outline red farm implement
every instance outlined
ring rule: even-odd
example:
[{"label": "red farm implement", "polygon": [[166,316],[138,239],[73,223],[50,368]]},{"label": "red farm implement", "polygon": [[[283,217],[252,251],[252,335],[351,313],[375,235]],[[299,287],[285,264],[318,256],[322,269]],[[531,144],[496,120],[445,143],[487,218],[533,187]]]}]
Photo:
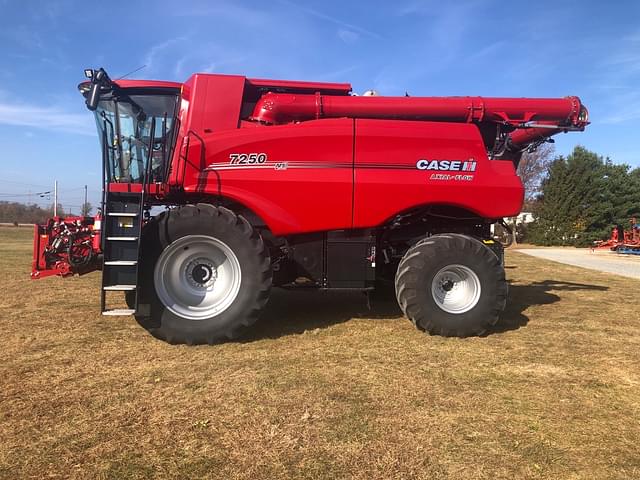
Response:
[{"label": "red farm implement", "polygon": [[625,230],[622,225],[618,225],[612,229],[611,237],[608,240],[595,242],[594,249],[608,249],[616,252],[620,254],[631,254],[640,255],[640,225],[635,217],[634,217],[629,220],[629,229]]}]

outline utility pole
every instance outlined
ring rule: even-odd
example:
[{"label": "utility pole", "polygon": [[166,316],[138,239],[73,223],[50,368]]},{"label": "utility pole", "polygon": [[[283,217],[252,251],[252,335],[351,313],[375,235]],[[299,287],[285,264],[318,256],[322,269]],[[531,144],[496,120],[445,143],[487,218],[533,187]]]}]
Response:
[{"label": "utility pole", "polygon": [[56,179],[54,182],[54,202],[53,215],[54,217],[57,216],[57,210],[58,196],[57,189],[58,183]]},{"label": "utility pole", "polygon": [[82,207],[82,209],[80,213],[82,215],[89,215],[89,212],[86,210],[87,206],[87,185],[85,185],[84,188],[84,203]]}]

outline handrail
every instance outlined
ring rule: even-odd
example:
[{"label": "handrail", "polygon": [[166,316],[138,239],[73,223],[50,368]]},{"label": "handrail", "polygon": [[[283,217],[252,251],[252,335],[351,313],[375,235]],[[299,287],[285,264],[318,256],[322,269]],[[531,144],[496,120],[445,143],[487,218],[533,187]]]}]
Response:
[{"label": "handrail", "polygon": [[143,175],[142,194],[143,198],[140,200],[142,205],[144,199],[144,195],[149,184],[151,173],[151,169],[153,157],[153,149],[155,138],[155,117],[152,117],[151,124],[149,143],[148,148],[148,154],[147,163],[144,176]]},{"label": "handrail", "polygon": [[198,139],[201,145],[201,164],[205,157],[205,144],[203,139],[194,131],[190,129],[187,133],[183,139],[183,147],[186,139],[186,147],[185,152],[183,157],[182,154],[182,145],[181,147],[180,158],[183,159],[181,177],[178,182],[179,184],[183,185],[185,180],[186,172],[186,167],[188,162],[190,142],[189,138],[192,135]]}]

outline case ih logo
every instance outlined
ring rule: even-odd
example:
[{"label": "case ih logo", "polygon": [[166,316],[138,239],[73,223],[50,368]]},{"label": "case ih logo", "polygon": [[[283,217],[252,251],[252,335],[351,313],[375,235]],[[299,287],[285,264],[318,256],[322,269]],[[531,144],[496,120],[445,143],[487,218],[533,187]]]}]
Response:
[{"label": "case ih logo", "polygon": [[450,160],[433,160],[419,159],[416,164],[416,168],[420,170],[446,171],[465,172],[475,172],[476,168],[476,161],[472,159],[466,161]]}]

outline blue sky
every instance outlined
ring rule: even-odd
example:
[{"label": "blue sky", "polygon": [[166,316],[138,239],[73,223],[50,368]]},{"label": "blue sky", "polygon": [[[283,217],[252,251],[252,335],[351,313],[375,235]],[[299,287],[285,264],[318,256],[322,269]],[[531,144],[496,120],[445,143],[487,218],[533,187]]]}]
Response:
[{"label": "blue sky", "polygon": [[59,179],[62,205],[81,205],[83,184],[88,184],[93,204],[98,202],[100,186],[100,156],[94,122],[76,89],[86,67],[104,66],[114,79],[143,65],[147,66],[131,77],[184,81],[193,72],[237,73],[256,77],[351,82],[356,93],[373,88],[386,95],[415,95],[554,96],[578,95],[589,108],[592,121],[586,132],[556,136],[556,152],[566,154],[579,143],[617,162],[640,166],[637,131],[640,120],[640,1],[567,1],[505,2],[494,0],[364,2],[360,1],[207,1],[99,2],[51,0],[0,0],[0,200],[28,200],[25,196],[8,196],[50,190],[54,178]]}]

